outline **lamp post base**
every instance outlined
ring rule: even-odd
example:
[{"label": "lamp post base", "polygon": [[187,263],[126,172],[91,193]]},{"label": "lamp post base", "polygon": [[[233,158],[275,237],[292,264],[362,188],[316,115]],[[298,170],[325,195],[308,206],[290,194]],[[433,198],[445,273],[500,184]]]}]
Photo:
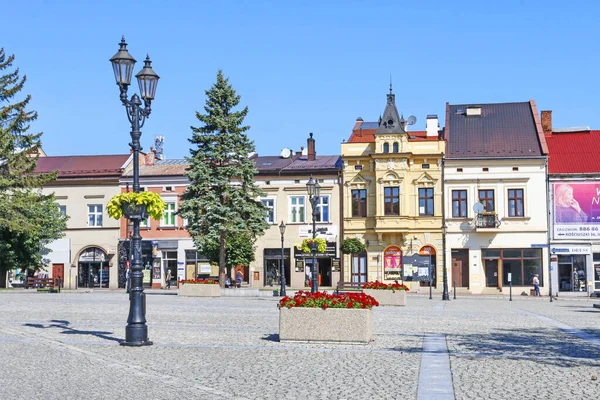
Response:
[{"label": "lamp post base", "polygon": [[142,326],[134,326],[128,325],[126,328],[126,339],[119,344],[125,346],[129,346],[136,347],[153,345],[152,341],[148,340],[147,327],[145,324]]},{"label": "lamp post base", "polygon": [[119,344],[122,346],[137,347],[154,345],[152,341],[132,342],[128,342],[124,341]]}]

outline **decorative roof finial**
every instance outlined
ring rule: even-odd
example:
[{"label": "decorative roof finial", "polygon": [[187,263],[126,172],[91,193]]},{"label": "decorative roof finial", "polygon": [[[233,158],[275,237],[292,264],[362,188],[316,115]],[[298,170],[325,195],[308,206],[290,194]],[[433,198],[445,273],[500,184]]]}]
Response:
[{"label": "decorative roof finial", "polygon": [[390,93],[391,95],[393,91],[392,84],[392,76],[390,73],[390,87],[389,91],[390,89]]}]

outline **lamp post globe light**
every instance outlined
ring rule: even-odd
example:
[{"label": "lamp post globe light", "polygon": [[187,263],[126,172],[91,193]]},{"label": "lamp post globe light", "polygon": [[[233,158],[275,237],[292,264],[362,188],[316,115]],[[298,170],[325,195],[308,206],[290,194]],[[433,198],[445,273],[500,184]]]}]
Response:
[{"label": "lamp post globe light", "polygon": [[314,240],[316,237],[316,222],[317,206],[319,201],[321,188],[317,181],[311,176],[306,185],[312,209],[312,236],[313,242],[311,247],[311,251],[313,256],[311,274],[311,278],[312,282],[311,287],[311,293],[318,293],[318,279],[317,272],[316,257],[318,246]]},{"label": "lamp post globe light", "polygon": [[286,296],[286,280],[285,276],[284,253],[284,237],[286,226],[283,221],[279,224],[279,229],[281,236],[281,248],[280,271],[280,276],[281,274],[280,283],[281,284],[280,291],[280,296]]},{"label": "lamp post globe light", "polygon": [[443,291],[442,300],[450,300],[449,294],[448,291],[448,279],[447,275],[446,256],[446,244],[447,226],[445,223],[442,228],[443,244],[443,280]]},{"label": "lamp post globe light", "polygon": [[[124,36],[121,41],[119,51],[109,60],[112,64],[116,81],[120,91],[120,100],[125,107],[131,127],[131,141],[130,146],[133,152],[133,191],[138,194],[140,190],[139,177],[139,159],[141,130],[146,118],[151,114],[151,102],[154,98],[156,88],[159,77],[152,69],[150,57],[147,56],[143,68],[136,76],[139,85],[140,96],[134,93],[128,101],[127,91],[131,81],[132,72],[136,61],[128,52]],[[148,339],[148,330],[145,317],[145,296],[142,284],[143,277],[142,266],[140,229],[141,215],[130,217],[133,223],[132,248],[132,261],[130,271],[131,286],[129,296],[130,306],[126,329],[126,339],[120,344],[127,346],[138,346],[153,345]],[[144,107],[142,108],[142,99]]]}]

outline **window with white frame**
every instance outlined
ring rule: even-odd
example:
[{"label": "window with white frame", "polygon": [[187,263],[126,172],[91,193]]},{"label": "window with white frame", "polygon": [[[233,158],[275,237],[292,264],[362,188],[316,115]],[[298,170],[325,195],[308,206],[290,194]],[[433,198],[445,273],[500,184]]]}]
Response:
[{"label": "window with white frame", "polygon": [[291,223],[301,223],[305,222],[305,196],[289,196],[289,212],[288,221]]},{"label": "window with white frame", "polygon": [[165,210],[162,221],[161,226],[175,226],[176,216],[176,203],[174,202],[166,202]]},{"label": "window with white frame", "polygon": [[316,206],[316,216],[315,221],[323,223],[326,222],[330,222],[330,200],[329,196],[320,196]]},{"label": "window with white frame", "polygon": [[101,227],[103,222],[102,220],[103,214],[103,206],[100,204],[91,204],[93,205],[88,205],[88,226],[93,227]]},{"label": "window with white frame", "polygon": [[267,208],[267,213],[265,217],[265,221],[270,224],[274,224],[275,222],[275,199],[271,198],[264,198],[266,199],[261,199],[262,204]]}]

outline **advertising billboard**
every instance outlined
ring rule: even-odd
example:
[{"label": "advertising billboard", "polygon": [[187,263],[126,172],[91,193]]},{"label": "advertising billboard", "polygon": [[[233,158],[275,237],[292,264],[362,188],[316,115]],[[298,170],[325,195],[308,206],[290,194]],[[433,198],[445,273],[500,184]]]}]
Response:
[{"label": "advertising billboard", "polygon": [[596,239],[600,238],[600,182],[554,182],[552,187],[553,193],[553,239]]}]

